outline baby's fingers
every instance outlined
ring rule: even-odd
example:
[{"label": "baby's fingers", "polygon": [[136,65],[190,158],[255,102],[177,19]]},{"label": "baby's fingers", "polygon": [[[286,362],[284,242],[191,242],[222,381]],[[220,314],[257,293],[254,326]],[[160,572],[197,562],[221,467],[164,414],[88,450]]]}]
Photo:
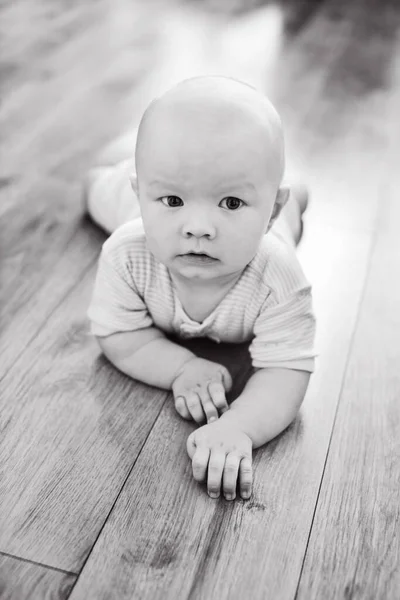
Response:
[{"label": "baby's fingers", "polygon": [[183,418],[187,420],[192,420],[192,417],[186,405],[185,397],[181,396],[177,396],[175,399],[175,408],[179,415]]},{"label": "baby's fingers", "polygon": [[223,384],[219,382],[213,382],[209,384],[208,388],[210,396],[215,407],[221,411],[221,413],[226,412],[229,408],[225,395],[225,390]]},{"label": "baby's fingers", "polygon": [[207,423],[218,420],[219,415],[216,407],[213,402],[208,389],[207,388],[198,390],[201,401],[202,407],[206,416]]},{"label": "baby's fingers", "polygon": [[236,496],[236,490],[239,471],[240,457],[232,452],[227,455],[223,475],[223,489],[226,500],[233,500]]},{"label": "baby's fingers", "polygon": [[196,392],[192,391],[186,394],[186,405],[188,410],[192,417],[198,424],[202,424],[204,421],[204,414],[203,410],[202,403],[199,396]]},{"label": "baby's fingers", "polygon": [[210,453],[210,449],[204,446],[196,449],[193,457],[192,458],[192,467],[194,479],[197,481],[204,481],[206,478],[209,459]]},{"label": "baby's fingers", "polygon": [[232,387],[233,383],[230,373],[226,367],[222,367],[221,371],[222,381],[223,384],[226,391],[230,391]]},{"label": "baby's fingers", "polygon": [[245,457],[241,460],[239,469],[240,489],[240,494],[243,499],[249,499],[251,494],[252,488],[252,459],[248,457]]}]

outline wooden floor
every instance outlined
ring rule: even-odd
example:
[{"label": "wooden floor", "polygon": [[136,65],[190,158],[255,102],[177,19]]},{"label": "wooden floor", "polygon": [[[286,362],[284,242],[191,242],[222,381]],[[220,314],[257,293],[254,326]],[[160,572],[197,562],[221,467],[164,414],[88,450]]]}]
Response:
[{"label": "wooden floor", "polygon": [[[397,600],[400,596],[400,6],[396,0],[252,1],[105,0],[76,2],[57,0],[3,0],[0,5],[1,152],[0,205],[1,262],[0,421],[0,599],[37,600],[48,598],[79,600],[171,599],[236,600]],[[167,393],[129,380],[107,363],[89,334],[86,313],[103,234],[84,215],[80,181],[101,147],[134,125],[151,97],[183,77],[206,73],[230,74],[266,90],[281,112],[286,128],[290,174],[310,184],[312,197],[299,254],[314,288],[319,359],[300,416],[284,434],[254,454],[254,491],[251,501],[213,501],[193,478],[185,444],[194,425],[179,418]],[[247,348],[217,349],[211,342],[200,349],[233,366],[238,386],[246,371]]]}]

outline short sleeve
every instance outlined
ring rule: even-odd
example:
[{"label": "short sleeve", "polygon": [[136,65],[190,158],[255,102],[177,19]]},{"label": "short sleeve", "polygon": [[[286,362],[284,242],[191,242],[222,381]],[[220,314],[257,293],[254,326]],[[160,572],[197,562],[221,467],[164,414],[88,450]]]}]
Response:
[{"label": "short sleeve", "polygon": [[111,257],[106,255],[103,248],[100,258],[91,301],[88,311],[88,317],[91,322],[91,331],[94,335],[102,337],[115,333],[133,331],[152,326],[153,322],[143,300],[138,293],[133,278],[125,264],[117,264]]},{"label": "short sleeve", "polygon": [[254,325],[254,337],[249,349],[253,366],[258,368],[275,367],[303,370],[310,372],[314,371],[316,353],[314,349],[316,322],[313,310],[312,301],[311,287],[307,286],[291,294],[283,300],[271,306],[266,302]]}]

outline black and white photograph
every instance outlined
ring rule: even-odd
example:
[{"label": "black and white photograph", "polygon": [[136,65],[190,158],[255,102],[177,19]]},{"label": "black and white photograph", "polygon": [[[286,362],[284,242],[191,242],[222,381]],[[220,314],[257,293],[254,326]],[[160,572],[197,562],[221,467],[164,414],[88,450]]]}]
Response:
[{"label": "black and white photograph", "polygon": [[0,600],[400,600],[400,0],[0,0]]}]

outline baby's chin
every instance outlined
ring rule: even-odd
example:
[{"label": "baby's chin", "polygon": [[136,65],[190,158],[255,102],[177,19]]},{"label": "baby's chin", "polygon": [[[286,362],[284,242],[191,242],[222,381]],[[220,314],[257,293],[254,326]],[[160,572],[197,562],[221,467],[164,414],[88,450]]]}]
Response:
[{"label": "baby's chin", "polygon": [[235,266],[226,264],[221,261],[210,262],[206,261],[199,263],[189,260],[176,259],[167,262],[166,266],[174,276],[182,280],[195,283],[200,282],[217,284],[222,286],[227,285],[236,280],[240,277],[247,265]]}]

